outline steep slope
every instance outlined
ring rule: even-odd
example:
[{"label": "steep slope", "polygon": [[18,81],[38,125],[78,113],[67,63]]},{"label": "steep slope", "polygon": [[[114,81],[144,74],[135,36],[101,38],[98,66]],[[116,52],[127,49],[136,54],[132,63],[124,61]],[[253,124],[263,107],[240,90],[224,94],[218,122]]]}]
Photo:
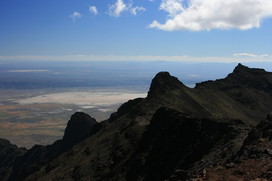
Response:
[{"label": "steep slope", "polygon": [[[159,180],[167,178],[179,168],[190,174],[197,174],[206,167],[215,164],[224,164],[238,156],[251,126],[257,124],[264,119],[266,114],[272,110],[272,74],[261,69],[251,69],[240,64],[224,79],[200,83],[193,89],[186,87],[176,78],[165,72],[158,73],[152,81],[147,98],[130,101],[121,106],[110,118],[101,124],[101,129],[52,161],[35,174],[30,176],[25,180],[95,180],[129,180],[133,178],[137,180]],[[170,169],[164,169],[164,165],[168,165]]]},{"label": "steep slope", "polygon": [[[68,122],[63,139],[57,141],[51,145],[46,146],[36,145],[29,150],[19,156],[16,157],[12,164],[12,172],[4,175],[0,177],[0,180],[18,181],[22,180],[29,175],[39,170],[51,161],[62,153],[66,151],[73,146],[81,141],[85,138],[93,133],[98,130],[99,126],[95,119],[86,114],[81,112],[77,112],[71,116],[71,118]],[[7,163],[3,163],[1,168],[6,167]]]},{"label": "steep slope", "polygon": [[232,120],[198,119],[172,109],[166,108],[162,108],[157,111],[152,119],[150,124],[147,128],[139,145],[136,149],[135,153],[131,161],[131,167],[127,176],[127,180],[164,180],[168,178],[173,174],[175,170],[183,170],[185,173],[196,174],[205,168],[211,166],[215,163],[219,163],[223,164],[233,159],[234,155],[239,152],[250,128],[244,124],[241,120]]},{"label": "steep slope", "polygon": [[17,158],[25,153],[27,150],[23,148],[19,148],[15,145],[11,144],[8,140],[2,139],[0,139],[0,180],[3,180],[7,179],[7,176],[10,175],[11,171],[12,171],[12,167],[16,159]]},{"label": "steep slope", "polygon": [[[234,161],[227,164],[217,165],[210,167],[205,169],[205,174],[199,175],[198,181],[205,180],[225,180],[229,181],[244,180],[271,180],[272,176],[272,142],[271,144],[272,136],[272,117],[270,113],[265,120],[261,121],[249,134],[240,150],[237,155],[236,159]],[[178,181],[181,177],[176,174],[175,177]]]},{"label": "steep slope", "polygon": [[[256,125],[259,119],[265,119],[266,114],[271,111],[272,107],[271,103],[272,89],[272,73],[266,71],[262,69],[249,68],[240,64],[234,69],[233,73],[229,74],[226,78],[214,81],[209,81],[197,84],[195,89],[202,97],[206,97],[207,100],[201,100],[201,104],[210,112],[215,116],[219,116],[218,111],[220,112],[221,116],[226,117],[239,118],[249,122],[250,123]],[[211,101],[214,102],[211,105]]]}]

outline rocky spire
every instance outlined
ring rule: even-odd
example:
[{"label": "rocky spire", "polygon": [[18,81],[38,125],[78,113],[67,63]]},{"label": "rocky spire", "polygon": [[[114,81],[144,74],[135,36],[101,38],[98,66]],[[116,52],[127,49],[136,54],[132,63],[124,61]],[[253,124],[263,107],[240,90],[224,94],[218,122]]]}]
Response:
[{"label": "rocky spire", "polygon": [[72,147],[74,145],[78,143],[89,135],[90,135],[96,125],[98,124],[95,119],[90,116],[89,115],[82,112],[75,112],[77,113],[73,114],[68,122],[63,138],[63,146],[66,148]]},{"label": "rocky spire", "polygon": [[148,95],[155,94],[153,93],[159,92],[157,93],[162,93],[166,90],[170,90],[175,89],[180,87],[184,87],[184,84],[179,81],[176,77],[172,76],[167,72],[160,72],[153,78]]}]

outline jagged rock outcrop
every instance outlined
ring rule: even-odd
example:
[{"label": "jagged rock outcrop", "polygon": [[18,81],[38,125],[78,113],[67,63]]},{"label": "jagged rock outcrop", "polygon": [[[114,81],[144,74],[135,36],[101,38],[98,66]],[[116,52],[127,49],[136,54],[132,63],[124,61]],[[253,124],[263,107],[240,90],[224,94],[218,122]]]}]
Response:
[{"label": "jagged rock outcrop", "polygon": [[70,120],[68,121],[62,141],[62,146],[64,150],[67,150],[84,139],[85,138],[97,130],[97,128],[98,124],[95,119],[89,116],[88,114],[80,112],[76,112],[76,113],[72,115]]},{"label": "jagged rock outcrop", "polygon": [[208,81],[201,83],[199,83],[195,86],[198,88],[202,87],[206,88],[207,86],[216,87],[222,90],[226,90],[236,88],[240,88],[244,86],[246,87],[260,90],[261,89],[270,91],[271,90],[272,82],[272,74],[271,72],[267,72],[263,69],[254,68],[250,68],[241,64],[238,64],[233,71],[233,72],[229,74],[226,78],[217,80],[215,81]]},{"label": "jagged rock outcrop", "polygon": [[147,181],[158,180],[164,180],[168,178],[173,174],[175,170],[185,170],[192,174],[196,174],[205,168],[213,165],[214,164],[222,164],[226,163],[233,158],[233,156],[237,154],[247,136],[247,132],[251,129],[240,120],[221,120],[199,119],[193,117],[169,108],[160,108],[155,114],[145,132],[142,139],[131,160],[131,167],[127,176],[127,180],[143,180]]},{"label": "jagged rock outcrop", "polygon": [[110,122],[117,119],[126,114],[131,113],[132,115],[132,112],[131,112],[134,108],[137,105],[141,103],[144,99],[145,98],[135,98],[137,99],[127,101],[127,102],[123,104],[118,108],[117,112],[112,113],[108,121]]},{"label": "jagged rock outcrop", "polygon": [[[270,114],[268,114],[266,120],[262,120],[257,126],[252,129],[244,143],[239,156],[241,156],[244,158],[258,157],[265,153],[267,151],[267,154],[271,154],[272,157],[272,149],[271,145],[270,148],[266,148],[267,144],[271,144],[272,137],[272,121],[270,118]],[[263,146],[255,146],[258,145],[258,144]],[[271,152],[268,151],[271,149]]]},{"label": "jagged rock outcrop", "polygon": [[167,94],[169,90],[178,89],[186,88],[184,87],[186,86],[175,77],[171,76],[168,72],[159,72],[153,79],[151,83],[150,88],[148,93],[149,97],[154,95],[155,96],[159,94]]},{"label": "jagged rock outcrop", "polygon": [[[224,180],[228,181],[245,180],[271,180],[272,176],[272,142],[271,144],[272,136],[272,124],[271,120],[267,119],[262,121],[250,131],[239,151],[235,154],[233,158],[226,163],[218,165],[214,165],[206,168],[202,174],[195,175],[195,177],[198,177],[197,180]],[[168,179],[172,181],[180,180],[182,176],[174,174],[174,179]],[[267,117],[269,118],[269,114]]]},{"label": "jagged rock outcrop", "polygon": [[[18,181],[22,180],[31,174],[39,170],[46,165],[52,160],[78,143],[99,129],[99,125],[94,118],[92,118],[88,115],[82,112],[77,112],[72,115],[70,120],[68,121],[67,126],[65,130],[65,133],[62,140],[57,141],[51,145],[44,146],[40,145],[35,145],[29,150],[17,157],[13,164],[12,171],[8,178],[7,181]],[[2,179],[0,176],[1,180],[6,180]]]},{"label": "jagged rock outcrop", "polygon": [[233,72],[229,74],[226,78],[213,81],[208,81],[201,83],[197,84],[195,88],[198,92],[202,92],[202,96],[206,96],[207,100],[211,100],[215,104],[211,104],[211,102],[202,102],[208,110],[208,112],[212,112],[212,117],[218,117],[218,111],[221,111],[220,116],[224,117],[237,118],[241,119],[253,125],[258,124],[259,120],[265,119],[265,114],[272,109],[271,99],[272,91],[272,72],[267,72],[263,69],[249,68],[243,65],[239,64],[235,68]]}]

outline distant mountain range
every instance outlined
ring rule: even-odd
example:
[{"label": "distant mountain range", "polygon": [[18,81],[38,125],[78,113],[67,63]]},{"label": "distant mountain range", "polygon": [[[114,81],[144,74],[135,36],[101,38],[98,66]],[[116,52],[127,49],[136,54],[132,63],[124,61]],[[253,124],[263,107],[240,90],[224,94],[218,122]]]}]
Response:
[{"label": "distant mountain range", "polygon": [[171,76],[168,72],[160,72],[153,78],[147,97],[128,101],[121,106],[117,112],[113,113],[108,120],[98,123],[87,114],[78,112],[74,114],[68,122],[63,139],[47,146],[34,146],[29,151],[10,144],[7,140],[0,139],[0,180],[8,181],[31,180],[58,180],[125,181],[160,181],[166,180],[170,181],[185,180],[209,180],[268,179],[272,177],[272,146],[270,142],[272,138],[272,81],[272,74],[262,69],[249,68],[240,64],[226,78],[213,81],[208,81],[197,84],[195,88],[188,88],[175,77]]}]

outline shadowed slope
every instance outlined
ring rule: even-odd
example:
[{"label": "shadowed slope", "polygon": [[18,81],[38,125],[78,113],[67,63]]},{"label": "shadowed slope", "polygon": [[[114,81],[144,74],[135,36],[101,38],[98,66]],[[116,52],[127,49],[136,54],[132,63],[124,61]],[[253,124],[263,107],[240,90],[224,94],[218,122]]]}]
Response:
[{"label": "shadowed slope", "polygon": [[[76,112],[76,113],[72,115],[70,120],[68,122],[63,139],[57,141],[51,145],[46,146],[36,145],[34,146],[23,155],[19,157],[17,157],[13,167],[12,172],[7,180],[12,181],[18,181],[22,180],[29,175],[39,170],[48,163],[52,160],[78,143],[93,133],[98,130],[98,124],[95,119],[84,113],[80,112]],[[3,180],[5,179],[0,179]]]},{"label": "shadowed slope", "polygon": [[258,124],[272,109],[272,92],[271,88],[272,80],[272,74],[261,69],[251,69],[240,64],[224,79],[201,83],[192,89],[187,87],[167,72],[159,72],[152,81],[148,95],[145,99],[135,99],[124,104],[107,120],[102,123],[100,129],[58,157],[53,160],[39,171],[30,176],[25,180],[92,180],[96,181],[117,180],[161,180],[167,178],[179,168],[190,174],[197,173],[206,167],[217,163],[224,164],[236,157],[241,149],[249,131],[249,126]]},{"label": "shadowed slope", "polygon": [[25,153],[27,150],[23,148],[19,148],[15,145],[11,144],[8,140],[2,139],[0,137],[0,180],[6,180],[8,176],[11,172],[12,171],[12,167],[16,159],[17,158]]}]

